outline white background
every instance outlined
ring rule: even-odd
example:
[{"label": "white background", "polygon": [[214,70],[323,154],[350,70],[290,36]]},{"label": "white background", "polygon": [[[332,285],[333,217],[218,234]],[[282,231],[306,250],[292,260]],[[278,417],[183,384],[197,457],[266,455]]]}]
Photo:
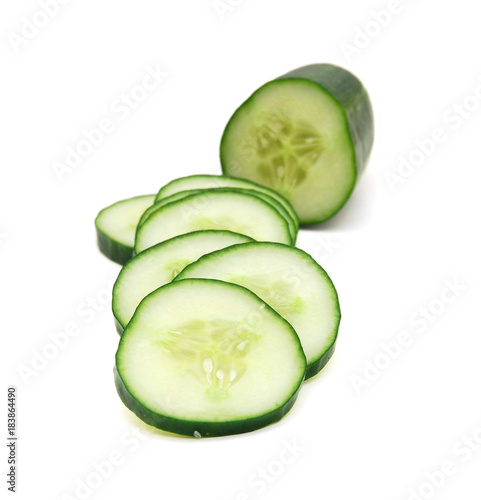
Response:
[{"label": "white background", "polygon": [[[0,254],[3,393],[2,434],[6,434],[6,388],[13,383],[18,391],[18,497],[24,499],[107,498],[232,499],[291,499],[300,494],[333,500],[352,498],[376,500],[420,498],[475,500],[481,497],[481,447],[473,441],[471,453],[462,439],[475,436],[481,445],[479,283],[481,278],[480,251],[480,117],[481,74],[479,14],[472,0],[441,2],[433,0],[401,1],[395,13],[381,20],[374,12],[394,7],[388,0],[327,2],[263,0],[226,1],[216,8],[212,0],[157,1],[75,0],[65,3],[34,36],[18,44],[26,20],[42,20],[36,0],[3,2],[0,9],[1,41]],[[261,84],[296,67],[315,62],[332,62],[352,70],[368,88],[375,109],[376,138],[371,160],[348,205],[330,222],[301,232],[298,245],[312,253],[326,269],[338,288],[343,314],[336,353],[325,371],[305,385],[293,410],[279,423],[249,434],[209,440],[180,438],[146,427],[121,404],[113,384],[112,367],[118,339],[108,304],[109,289],[119,268],[96,249],[94,217],[101,208],[125,197],[156,192],[163,184],[180,175],[219,172],[218,145],[224,126],[235,108]],[[91,130],[104,118],[110,118],[115,127],[74,170],[58,178],[52,168],[53,161],[64,162],[68,147],[77,147],[84,129]],[[148,65],[168,74],[127,117],[113,110],[116,100],[142,82]],[[33,374],[20,374],[51,341],[49,335],[64,331],[71,322],[77,325],[80,333]],[[391,190],[385,173],[398,171],[401,156],[410,157],[417,165]],[[403,332],[412,340],[393,361],[378,355]],[[439,128],[445,139],[422,159],[415,149]],[[444,481],[435,474],[436,488],[422,483],[448,460],[454,472]],[[380,370],[356,390],[369,362],[391,364]],[[460,290],[452,303],[441,303],[447,279]],[[97,484],[94,465],[113,458],[115,462]],[[430,307],[438,313],[420,326],[419,317],[421,307]],[[77,488],[87,480],[96,487],[93,491]],[[0,458],[6,474],[7,447]],[[297,446],[297,453],[283,451],[287,444]],[[371,32],[363,41],[360,31]]]}]

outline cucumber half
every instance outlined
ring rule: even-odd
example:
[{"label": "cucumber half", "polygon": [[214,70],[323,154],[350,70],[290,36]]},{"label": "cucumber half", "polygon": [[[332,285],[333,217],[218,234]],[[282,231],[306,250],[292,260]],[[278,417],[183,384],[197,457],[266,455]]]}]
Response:
[{"label": "cucumber half", "polygon": [[290,201],[298,215],[301,223],[308,224],[324,221],[338,212],[350,196],[359,173],[365,168],[372,146],[374,134],[372,106],[368,94],[360,81],[353,75],[342,68],[328,64],[313,64],[290,72],[260,87],[236,110],[224,130],[220,147],[222,169],[225,174],[246,179],[269,187],[277,191]]},{"label": "cucumber half", "polygon": [[295,224],[296,232],[299,228],[299,222],[297,214],[290,203],[282,196],[277,192],[264,186],[242,179],[231,177],[224,175],[192,175],[175,179],[164,186],[160,189],[156,197],[156,202],[180,191],[187,190],[198,189],[219,188],[228,187],[250,189],[264,193],[276,199],[281,204],[288,213]]},{"label": "cucumber half", "polygon": [[[288,225],[291,238],[291,244],[295,244],[297,238],[298,226],[284,207],[275,197],[271,196],[272,191],[268,194],[263,191],[241,188],[235,188],[235,191],[259,197],[274,207],[282,216],[286,221]],[[218,192],[224,191],[229,192],[234,189],[231,187],[223,187],[219,188],[195,189],[190,190],[180,191],[157,201],[145,211],[140,220],[138,226],[139,227],[146,221],[149,216],[163,206],[173,201],[176,201],[192,194],[208,193],[213,191]]]},{"label": "cucumber half", "polygon": [[249,432],[281,419],[293,405],[303,380],[305,371],[305,359],[298,337],[291,326],[252,292],[236,285],[212,280],[185,280],[168,284],[156,290],[143,299],[121,338],[116,356],[115,381],[118,393],[125,405],[146,423],[170,432],[198,437],[217,436]]},{"label": "cucumber half", "polygon": [[290,244],[291,238],[287,222],[273,206],[256,196],[231,190],[219,192],[200,193],[187,196],[174,202],[169,203],[150,215],[144,223],[138,228],[136,236],[135,249],[136,254],[158,243],[179,235],[198,230],[213,229],[227,230],[246,235],[256,240],[275,241]]},{"label": "cucumber half", "polygon": [[187,278],[205,278],[226,281],[246,287],[267,303],[292,325],[299,336],[307,359],[306,378],[313,376],[323,368],[333,354],[341,316],[337,292],[331,280],[325,271],[310,255],[299,249],[281,244],[252,242],[233,246],[207,254],[188,266],[176,277],[175,281]]},{"label": "cucumber half", "polygon": [[109,206],[100,211],[95,220],[98,246],[101,252],[111,260],[120,264],[124,264],[132,257],[135,240],[136,229],[140,218],[147,208],[152,205],[155,199],[155,195],[144,195],[123,200]]},{"label": "cucumber half", "polygon": [[112,308],[115,319],[117,331],[121,334],[131,318],[142,299],[150,293],[161,286],[172,281],[187,265],[195,261],[204,254],[232,245],[254,241],[247,236],[227,231],[217,230],[205,230],[184,234],[150,247],[132,258],[121,270],[113,287],[112,298]]}]

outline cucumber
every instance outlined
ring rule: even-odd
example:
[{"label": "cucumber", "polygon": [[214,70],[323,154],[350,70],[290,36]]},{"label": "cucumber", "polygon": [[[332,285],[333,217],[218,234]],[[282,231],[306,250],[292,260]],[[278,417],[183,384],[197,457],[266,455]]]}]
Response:
[{"label": "cucumber", "polygon": [[299,221],[296,213],[291,204],[285,198],[275,191],[264,186],[242,179],[231,177],[224,175],[193,175],[175,179],[164,186],[160,189],[156,197],[156,202],[164,198],[184,190],[198,189],[219,188],[226,187],[250,189],[264,193],[276,199],[284,208],[289,214],[294,223],[296,228],[296,233],[299,228]]},{"label": "cucumber", "polygon": [[282,243],[291,244],[291,238],[287,222],[273,206],[258,197],[232,190],[228,191],[192,194],[174,202],[169,203],[150,215],[147,219],[138,229],[136,234],[135,249],[136,254],[158,243],[179,235],[198,230],[213,229],[222,229],[244,234],[256,240],[278,241]]},{"label": "cucumber", "polygon": [[101,252],[107,257],[113,261],[123,265],[126,262],[132,257],[135,240],[136,229],[140,218],[147,208],[152,205],[155,199],[155,195],[144,195],[123,200],[115,203],[107,207],[100,211],[95,220],[98,246]]},{"label": "cucumber", "polygon": [[306,362],[299,340],[293,328],[272,309],[254,294],[243,287],[218,281],[196,279],[170,283],[159,288],[143,299],[121,337],[115,361],[115,381],[118,393],[124,404],[146,423],[161,429],[179,434],[200,437],[218,436],[248,432],[275,422],[284,416],[294,403],[304,377]]},{"label": "cucumber", "polygon": [[255,293],[290,323],[298,334],[307,359],[306,379],[313,376],[323,368],[334,352],[341,315],[337,293],[332,281],[322,267],[308,254],[300,249],[275,243],[264,243],[254,242],[233,246],[207,254],[188,266],[176,277],[175,281],[193,278],[205,278],[226,281],[243,286]]},{"label": "cucumber", "polygon": [[[262,191],[242,188],[235,188],[234,191],[249,194],[259,197],[274,207],[282,216],[286,221],[288,225],[291,238],[291,244],[295,244],[297,238],[298,226],[283,205],[277,201],[277,199]],[[208,193],[214,191],[219,192],[226,191],[228,192],[234,190],[230,187],[224,188],[193,189],[191,190],[180,191],[160,200],[156,202],[146,210],[140,219],[138,226],[140,227],[150,215],[166,204],[183,198],[191,194]]]},{"label": "cucumber", "polygon": [[113,287],[112,298],[112,308],[116,324],[117,331],[121,334],[129,321],[141,300],[152,291],[167,283],[171,282],[180,271],[187,265],[195,261],[204,254],[232,245],[254,241],[247,236],[227,231],[215,230],[207,230],[189,233],[175,237],[146,249],[131,259],[121,270]]},{"label": "cucumber", "polygon": [[365,167],[372,148],[374,133],[372,106],[367,92],[358,78],[344,69],[330,64],[314,64],[299,68],[265,84],[257,90],[236,110],[225,128],[220,145],[220,154],[222,169],[225,174],[247,179],[274,189],[291,202],[299,217],[301,224],[310,224],[324,221],[339,211],[349,198],[359,175]]}]

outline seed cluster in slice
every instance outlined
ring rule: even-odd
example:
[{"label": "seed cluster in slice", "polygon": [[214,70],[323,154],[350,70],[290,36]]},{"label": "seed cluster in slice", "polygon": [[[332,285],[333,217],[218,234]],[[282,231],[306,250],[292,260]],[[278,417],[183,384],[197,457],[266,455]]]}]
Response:
[{"label": "seed cluster in slice", "polygon": [[318,129],[311,123],[301,120],[297,121],[291,120],[280,112],[275,111],[266,115],[265,120],[259,124],[245,140],[245,149],[252,149],[254,155],[257,159],[257,171],[264,182],[289,199],[291,199],[295,190],[306,181],[310,169],[314,166],[321,156],[324,150],[324,140]]}]

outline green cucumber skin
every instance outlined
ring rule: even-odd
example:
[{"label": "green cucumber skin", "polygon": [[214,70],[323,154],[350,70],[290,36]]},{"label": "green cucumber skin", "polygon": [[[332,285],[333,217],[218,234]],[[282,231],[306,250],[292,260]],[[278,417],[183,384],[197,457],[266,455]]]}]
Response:
[{"label": "green cucumber skin", "polygon": [[113,240],[102,232],[102,231],[96,228],[97,237],[97,241],[98,247],[102,254],[106,256],[109,259],[121,265],[123,265],[128,262],[133,255],[133,248],[129,246],[119,242]]},{"label": "green cucumber skin", "polygon": [[251,102],[264,87],[274,85],[283,80],[299,80],[308,81],[317,86],[324,92],[328,92],[337,103],[345,119],[346,128],[349,132],[353,157],[352,161],[355,175],[354,181],[344,200],[330,213],[321,218],[316,218],[300,220],[301,226],[316,224],[328,220],[341,210],[350,197],[360,175],[364,170],[368,161],[374,140],[374,122],[372,105],[368,93],[358,78],[343,68],[330,64],[321,63],[300,67],[276,78],[266,83],[260,87],[238,107],[229,120],[224,130],[220,144],[220,158],[223,175],[242,178],[239,165],[230,165],[226,158],[225,150],[225,139],[228,135],[231,124],[235,122],[236,115],[247,105]]},{"label": "green cucumber skin", "polygon": [[277,78],[276,80],[291,79],[305,79],[310,80],[329,92],[339,104],[345,116],[346,122],[349,129],[352,143],[355,153],[355,162],[358,175],[362,173],[368,161],[374,140],[374,121],[372,105],[368,93],[359,79],[351,73],[343,68],[330,64],[312,64],[291,71]]},{"label": "green cucumber skin", "polygon": [[114,370],[115,384],[118,394],[124,405],[146,423],[154,427],[177,434],[194,437],[217,437],[245,433],[253,431],[274,423],[280,420],[287,414],[294,404],[296,400],[302,385],[302,380],[295,393],[279,408],[269,413],[246,419],[223,422],[207,422],[182,420],[158,414],[147,408],[134,398],[123,381],[115,365]]},{"label": "green cucumber skin", "polygon": [[327,364],[334,353],[336,345],[337,337],[336,335],[336,339],[334,342],[326,352],[315,362],[309,365],[307,365],[305,379],[306,380],[313,377],[319,373]]}]

